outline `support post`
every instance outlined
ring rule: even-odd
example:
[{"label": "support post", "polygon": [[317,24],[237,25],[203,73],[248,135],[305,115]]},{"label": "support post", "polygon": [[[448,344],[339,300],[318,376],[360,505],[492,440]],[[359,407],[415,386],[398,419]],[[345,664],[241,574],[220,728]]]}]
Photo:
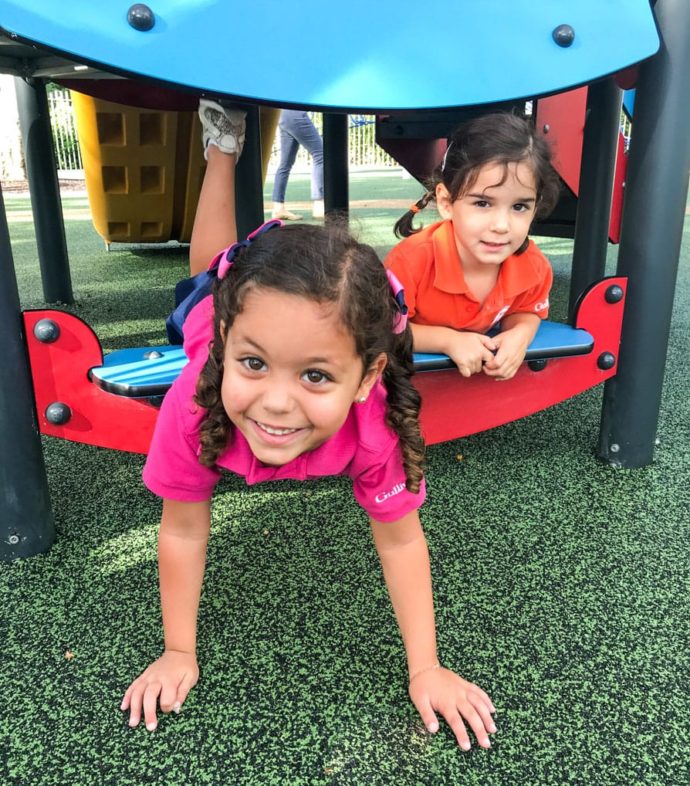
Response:
[{"label": "support post", "polygon": [[347,214],[349,207],[349,185],[348,181],[349,165],[348,140],[348,114],[323,113],[324,170],[324,198],[326,214],[335,212]]},{"label": "support post", "polygon": [[622,97],[622,92],[611,77],[592,84],[588,89],[578,195],[568,315],[573,318],[578,298],[590,285],[604,276],[608,243],[613,183],[614,179]]},{"label": "support post", "polygon": [[0,560],[7,561],[40,553],[49,549],[54,539],[54,527],[43,455],[33,404],[32,382],[24,340],[18,292],[3,196],[0,188],[0,333],[3,337],[3,361],[9,373],[0,373]]},{"label": "support post", "polygon": [[264,222],[263,185],[262,163],[259,110],[257,105],[246,106],[246,131],[244,147],[239,161],[237,165],[235,189],[236,197],[236,215],[238,238],[243,239]]},{"label": "support post", "polygon": [[15,83],[19,117],[36,237],[44,300],[50,303],[73,303],[73,296],[63,218],[45,83],[40,79],[27,79],[15,78]]},{"label": "support post", "polygon": [[630,468],[648,465],[653,458],[687,195],[690,164],[690,105],[687,82],[690,71],[690,4],[685,0],[657,0],[654,10],[662,43],[659,52],[641,65],[637,87],[618,263],[618,274],[630,277],[617,375],[605,385],[598,455],[614,466]]}]

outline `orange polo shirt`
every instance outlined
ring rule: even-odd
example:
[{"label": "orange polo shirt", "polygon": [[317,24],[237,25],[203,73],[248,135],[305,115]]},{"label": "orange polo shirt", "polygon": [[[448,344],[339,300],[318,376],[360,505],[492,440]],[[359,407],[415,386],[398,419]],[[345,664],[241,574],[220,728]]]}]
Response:
[{"label": "orange polo shirt", "polygon": [[553,275],[549,262],[531,240],[525,253],[510,256],[502,263],[496,283],[482,306],[466,285],[450,219],[436,223],[405,239],[392,249],[385,260],[385,266],[393,271],[403,285],[410,318],[415,324],[444,326],[476,332],[485,333],[505,316],[514,313],[533,313],[543,319],[548,316],[549,296]]}]

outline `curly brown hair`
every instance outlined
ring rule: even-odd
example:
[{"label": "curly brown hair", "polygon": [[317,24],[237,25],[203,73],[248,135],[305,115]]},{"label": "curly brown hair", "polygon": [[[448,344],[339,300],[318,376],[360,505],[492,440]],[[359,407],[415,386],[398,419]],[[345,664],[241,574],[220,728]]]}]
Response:
[{"label": "curly brown hair", "polygon": [[324,303],[335,303],[345,326],[354,338],[356,351],[363,363],[364,375],[383,352],[388,357],[382,380],[387,392],[386,423],[399,436],[407,488],[413,493],[418,493],[423,475],[424,445],[419,426],[420,397],[413,385],[412,336],[409,328],[395,335],[392,328],[399,315],[399,310],[380,259],[371,247],[358,241],[341,225],[331,222],[326,226],[298,225],[265,232],[240,252],[228,274],[214,285],[214,336],[207,361],[198,377],[195,401],[207,411],[200,427],[200,463],[212,467],[226,447],[232,427],[221,400],[225,339],[249,292],[258,289],[270,289]]},{"label": "curly brown hair", "polygon": [[[508,174],[508,164],[524,162],[531,167],[536,182],[537,200],[535,218],[543,218],[552,211],[558,200],[560,189],[560,180],[552,164],[551,148],[545,138],[536,131],[532,121],[517,114],[506,112],[497,112],[479,116],[459,126],[452,135],[444,159],[432,174],[428,190],[394,225],[395,235],[402,238],[419,232],[422,228],[413,226],[413,217],[435,199],[436,186],[441,182],[445,185],[453,202],[472,187],[483,167],[488,164],[504,165],[503,183]],[[527,238],[516,254],[524,251],[528,246]]]}]

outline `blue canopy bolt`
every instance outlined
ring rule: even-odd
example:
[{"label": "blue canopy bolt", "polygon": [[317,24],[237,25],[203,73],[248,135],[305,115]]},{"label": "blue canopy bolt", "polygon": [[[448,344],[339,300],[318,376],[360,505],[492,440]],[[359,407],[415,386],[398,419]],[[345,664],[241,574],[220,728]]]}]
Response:
[{"label": "blue canopy bolt", "polygon": [[575,37],[575,32],[572,26],[567,24],[558,25],[553,31],[552,34],[553,39],[558,46],[565,48],[571,47]]},{"label": "blue canopy bolt", "polygon": [[131,27],[139,31],[145,32],[152,29],[155,24],[155,16],[152,10],[146,5],[142,3],[136,3],[130,7],[127,13],[127,20]]}]

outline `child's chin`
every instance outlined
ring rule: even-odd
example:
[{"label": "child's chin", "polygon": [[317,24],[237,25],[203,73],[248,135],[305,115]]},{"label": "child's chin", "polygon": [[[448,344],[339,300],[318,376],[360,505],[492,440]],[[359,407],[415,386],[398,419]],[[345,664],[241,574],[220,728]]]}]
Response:
[{"label": "child's chin", "polygon": [[264,444],[259,440],[253,440],[250,444],[250,448],[257,459],[262,463],[271,466],[282,466],[292,461],[303,453],[308,452],[311,448],[301,440],[284,445],[268,445]]}]

